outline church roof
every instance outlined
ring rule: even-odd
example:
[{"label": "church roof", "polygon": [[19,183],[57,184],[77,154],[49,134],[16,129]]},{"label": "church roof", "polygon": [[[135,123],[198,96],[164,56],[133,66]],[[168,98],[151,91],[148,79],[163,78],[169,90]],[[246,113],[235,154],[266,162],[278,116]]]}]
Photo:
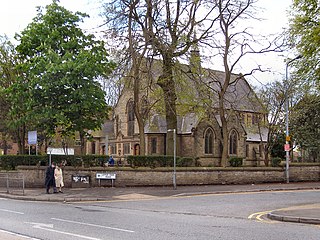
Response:
[{"label": "church roof", "polygon": [[102,125],[101,130],[101,132],[102,136],[106,136],[107,135],[112,138],[113,136],[114,138],[114,129],[113,124],[114,124],[112,120],[108,120]]},{"label": "church roof", "polygon": [[[178,116],[177,121],[177,129],[178,127],[177,133],[182,134],[188,134],[192,132],[192,129],[196,127],[199,121],[199,119],[196,115],[195,113],[189,113],[184,116]],[[154,114],[146,124],[144,129],[145,133],[167,133],[167,128],[165,116],[156,114]]]},{"label": "church roof", "polygon": [[261,137],[260,136],[259,131],[256,129],[249,129],[251,128],[246,129],[247,133],[247,141],[254,142],[260,142],[262,136],[262,141],[265,142],[267,142],[268,138],[268,128],[264,127],[261,127],[260,132],[261,130]]},{"label": "church roof", "polygon": [[[183,103],[185,100],[181,99],[181,91],[185,95],[185,91],[193,92],[198,101],[202,102],[209,98],[212,103],[212,107],[217,109],[219,102],[218,96],[224,84],[226,76],[225,72],[208,68],[200,68],[199,72],[194,73],[192,68],[189,64],[176,63],[174,69],[174,75],[177,76],[176,85],[177,98]],[[249,112],[263,112],[263,107],[255,93],[245,78],[242,74],[236,74],[232,73],[230,76],[230,82],[224,96],[224,104],[226,109],[230,109]],[[162,73],[162,63],[160,60],[152,59],[145,59],[146,69],[152,69],[147,72],[149,77],[156,83],[157,80]],[[191,101],[187,97],[187,101]]]}]

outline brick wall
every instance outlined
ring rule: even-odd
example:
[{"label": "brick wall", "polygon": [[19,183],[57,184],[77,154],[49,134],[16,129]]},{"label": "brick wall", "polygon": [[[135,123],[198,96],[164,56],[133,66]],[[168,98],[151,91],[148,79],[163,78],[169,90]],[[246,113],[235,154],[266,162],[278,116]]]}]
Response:
[{"label": "brick wall", "polygon": [[[278,182],[285,182],[285,174],[284,169],[280,168],[222,168],[210,169],[201,168],[188,171],[177,169],[177,184],[180,185],[217,184],[248,184],[255,183]],[[162,170],[158,169],[152,170],[143,170],[108,168],[96,168],[89,170],[70,168],[72,167],[65,167],[63,173],[66,187],[72,187],[74,183],[72,181],[72,175],[90,176],[91,182],[90,186],[94,187],[99,185],[99,181],[95,179],[96,172],[117,172],[117,177],[115,184],[117,186],[158,186],[171,185],[173,173],[172,170]],[[320,165],[316,165],[312,166],[290,166],[290,181],[294,182],[305,181],[320,181]],[[20,166],[17,170],[25,176],[26,187],[44,187],[45,171],[46,167],[38,167]],[[102,181],[101,184],[110,186],[112,182],[108,181]],[[82,187],[90,187],[85,185]]]}]

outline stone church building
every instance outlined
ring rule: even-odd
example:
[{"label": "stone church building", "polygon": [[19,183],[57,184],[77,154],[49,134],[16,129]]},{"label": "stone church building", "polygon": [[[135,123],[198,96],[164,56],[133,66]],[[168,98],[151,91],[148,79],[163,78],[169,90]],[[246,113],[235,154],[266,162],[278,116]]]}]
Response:
[{"label": "stone church building", "polygon": [[[176,63],[175,76],[177,99],[177,132],[176,139],[178,143],[177,156],[181,156],[198,158],[202,166],[219,166],[221,158],[222,142],[221,120],[218,111],[218,95],[224,82],[225,72],[208,69],[202,69],[195,72],[190,65]],[[263,146],[266,142],[267,129],[262,126],[267,120],[262,106],[253,90],[242,75],[233,74],[225,95],[224,104],[228,121],[228,157],[240,157],[244,159],[244,165],[256,166],[263,163]],[[106,122],[102,127],[101,131],[94,133],[93,141],[87,143],[87,154],[112,154],[116,160],[123,159],[128,155],[139,155],[140,151],[139,135],[140,134],[134,111],[133,91],[132,82],[125,80],[124,88],[113,111],[112,119]],[[164,103],[162,95],[162,91],[156,82],[162,71],[160,61],[146,59],[144,67],[141,71],[140,102],[140,110],[144,118],[145,151],[147,155],[166,155],[166,137],[168,133],[164,110]],[[106,142],[108,147],[106,152]]]}]

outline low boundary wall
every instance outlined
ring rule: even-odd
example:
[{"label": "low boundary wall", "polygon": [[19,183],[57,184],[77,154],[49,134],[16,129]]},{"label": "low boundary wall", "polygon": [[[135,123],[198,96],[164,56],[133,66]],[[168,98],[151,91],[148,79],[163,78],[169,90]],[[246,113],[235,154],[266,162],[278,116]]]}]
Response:
[{"label": "low boundary wall", "polygon": [[[277,182],[285,182],[286,180],[284,168],[280,167],[241,167],[237,168],[177,168],[176,175],[177,185],[197,185],[230,184],[243,184]],[[96,173],[116,173],[115,186],[123,187],[128,186],[163,186],[172,185],[173,173],[173,169],[136,169],[115,167],[97,168],[86,169],[69,167],[68,166],[63,169],[64,181],[66,187],[95,187],[99,186],[99,182],[96,178]],[[290,182],[315,181],[320,181],[320,164],[311,165],[290,166]],[[45,175],[46,167],[26,166],[20,166],[17,168],[19,173],[24,175],[25,181],[26,188],[37,187],[44,187]],[[111,186],[111,181],[101,181],[101,186]],[[86,180],[83,182],[74,182],[82,179]]]}]

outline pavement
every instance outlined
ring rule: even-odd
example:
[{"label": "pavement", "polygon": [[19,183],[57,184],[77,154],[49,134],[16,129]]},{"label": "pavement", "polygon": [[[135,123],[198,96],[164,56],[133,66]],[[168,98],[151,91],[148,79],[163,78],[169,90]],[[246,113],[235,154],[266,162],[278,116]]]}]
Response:
[{"label": "pavement", "polygon": [[[84,188],[64,188],[62,193],[50,194],[46,194],[44,188],[28,188],[23,191],[21,190],[13,190],[8,194],[4,188],[0,188],[0,197],[20,200],[35,201],[45,201],[62,202],[66,203],[70,202],[93,201],[122,201],[143,200],[163,198],[182,197],[211,194],[226,194],[252,192],[283,191],[314,190],[320,190],[320,182],[304,182],[300,183],[278,183],[238,185],[205,185],[183,186],[177,186],[177,190],[170,186],[158,187],[106,187]],[[320,224],[320,199],[318,203],[301,206],[296,206],[289,208],[275,210],[268,213],[267,217],[274,220],[283,221],[304,223],[313,224]]]}]

